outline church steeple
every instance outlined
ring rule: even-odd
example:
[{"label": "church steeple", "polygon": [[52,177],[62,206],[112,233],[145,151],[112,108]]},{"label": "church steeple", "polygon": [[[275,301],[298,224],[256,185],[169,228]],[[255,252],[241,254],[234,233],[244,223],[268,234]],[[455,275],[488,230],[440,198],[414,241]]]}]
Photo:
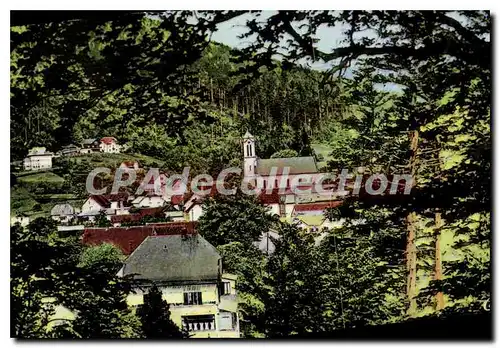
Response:
[{"label": "church steeple", "polygon": [[257,157],[255,151],[255,139],[252,134],[247,131],[243,137],[243,145],[244,167],[244,177],[251,177],[255,175],[255,173],[257,162]]}]

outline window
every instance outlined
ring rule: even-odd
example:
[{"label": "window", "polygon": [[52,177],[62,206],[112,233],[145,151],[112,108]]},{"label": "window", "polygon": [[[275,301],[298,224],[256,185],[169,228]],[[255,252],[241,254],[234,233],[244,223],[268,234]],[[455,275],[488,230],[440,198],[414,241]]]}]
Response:
[{"label": "window", "polygon": [[202,304],[202,293],[200,292],[186,292],[188,293],[184,293],[184,305],[198,305]]},{"label": "window", "polygon": [[223,291],[222,295],[230,294],[231,292],[231,286],[230,282],[223,282]]}]

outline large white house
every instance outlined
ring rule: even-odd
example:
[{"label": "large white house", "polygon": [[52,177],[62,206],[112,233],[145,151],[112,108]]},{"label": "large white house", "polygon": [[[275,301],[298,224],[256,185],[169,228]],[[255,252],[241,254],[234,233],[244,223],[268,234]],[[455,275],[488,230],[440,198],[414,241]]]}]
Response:
[{"label": "large white house", "polygon": [[29,152],[26,158],[24,159],[23,164],[24,170],[44,170],[52,168],[52,159],[54,155],[52,152],[48,152],[45,147],[33,147]]}]

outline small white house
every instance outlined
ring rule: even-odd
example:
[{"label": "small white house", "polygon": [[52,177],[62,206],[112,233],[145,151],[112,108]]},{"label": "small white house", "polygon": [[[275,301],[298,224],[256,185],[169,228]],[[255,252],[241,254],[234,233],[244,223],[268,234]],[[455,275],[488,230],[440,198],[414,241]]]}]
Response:
[{"label": "small white house", "polygon": [[96,195],[92,195],[86,200],[82,206],[81,211],[83,214],[91,212],[97,212],[105,210],[110,206],[108,201],[104,196]]},{"label": "small white house", "polygon": [[52,168],[52,159],[54,155],[52,152],[48,152],[45,147],[33,147],[29,152],[26,158],[24,159],[23,164],[24,170],[44,170]]},{"label": "small white house", "polygon": [[75,214],[75,210],[70,204],[66,203],[62,204],[56,204],[51,210],[51,215],[52,219],[57,221],[64,222],[68,222],[73,219],[73,218]]},{"label": "small white house", "polygon": [[16,225],[14,224],[18,223],[23,227],[27,227],[30,222],[30,221],[29,217],[25,216],[14,216],[16,217],[11,217],[11,226]]},{"label": "small white house", "polygon": [[104,211],[107,215],[114,215],[129,214],[128,199],[128,195],[119,194],[114,195],[92,195],[86,200],[82,206],[81,211],[83,215],[89,215],[86,213],[91,213]]},{"label": "small white house", "polygon": [[118,144],[116,138],[112,137],[103,137],[100,141],[100,150],[101,152],[110,153],[120,153],[121,146]]}]

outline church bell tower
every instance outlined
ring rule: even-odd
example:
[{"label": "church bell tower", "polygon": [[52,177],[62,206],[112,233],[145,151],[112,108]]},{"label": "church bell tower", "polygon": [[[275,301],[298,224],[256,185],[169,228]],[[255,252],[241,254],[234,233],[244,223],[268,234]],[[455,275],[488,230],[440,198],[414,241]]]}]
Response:
[{"label": "church bell tower", "polygon": [[244,162],[244,166],[243,171],[245,179],[246,178],[254,177],[255,175],[257,163],[257,157],[255,151],[255,138],[247,131],[243,137],[243,148]]}]

